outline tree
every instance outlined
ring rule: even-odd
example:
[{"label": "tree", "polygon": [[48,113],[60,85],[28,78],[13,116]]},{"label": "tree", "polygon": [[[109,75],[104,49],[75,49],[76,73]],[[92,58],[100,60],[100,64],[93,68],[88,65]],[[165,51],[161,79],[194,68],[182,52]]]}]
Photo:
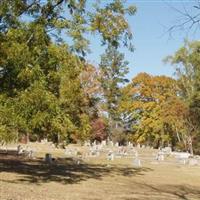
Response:
[{"label": "tree", "polygon": [[0,95],[0,143],[1,145],[9,143],[11,141],[16,141],[19,133],[18,132],[18,126],[17,126],[21,121],[21,120],[15,113],[14,107],[13,104],[14,102],[10,100],[7,100],[5,96],[4,95]]},{"label": "tree", "polygon": [[137,9],[133,6],[130,6],[127,8],[124,7],[122,1],[116,0],[114,2],[108,5],[103,9],[97,9],[97,13],[95,17],[93,17],[92,24],[92,30],[98,31],[102,36],[102,43],[107,45],[105,52],[101,57],[101,62],[99,66],[101,74],[101,78],[100,80],[103,92],[104,108],[108,116],[110,132],[115,132],[117,127],[119,128],[120,122],[119,124],[120,118],[118,111],[117,112],[120,99],[121,93],[120,86],[126,82],[125,76],[128,72],[128,63],[124,60],[124,56],[119,50],[121,43],[131,51],[133,51],[133,46],[130,41],[132,38],[132,34],[130,31],[128,23],[122,16],[126,14],[130,15],[134,15]]},{"label": "tree", "polygon": [[199,89],[200,81],[200,44],[198,41],[194,42],[190,42],[192,43],[186,41],[185,46],[181,48],[176,52],[174,56],[169,56],[166,60],[171,62],[172,64],[176,66],[176,72],[178,79],[178,85],[181,90],[181,91],[180,95],[187,105],[188,109],[187,123],[189,138],[190,148],[191,153],[192,151],[192,143],[195,141],[196,148],[194,149],[198,149],[197,147],[199,143],[200,138],[199,134],[200,130],[200,125],[199,121],[200,115],[200,87]]},{"label": "tree", "polygon": [[41,25],[49,36],[54,37],[57,42],[63,41],[62,35],[63,31],[65,32],[72,43],[70,49],[84,57],[84,56],[88,49],[89,41],[86,36],[89,33],[99,33],[102,40],[102,44],[112,43],[118,46],[122,43],[131,49],[132,45],[128,42],[131,40],[132,36],[128,23],[125,17],[126,14],[133,15],[137,8],[134,6],[125,7],[124,1],[120,0],[114,0],[108,3],[97,1],[92,4],[84,0],[72,0],[68,1],[62,0],[53,0],[49,1],[35,0],[23,1],[25,0],[15,0],[11,1],[3,0],[0,3],[0,27],[1,32],[7,32],[11,28],[15,28],[20,26],[22,21],[22,16],[34,25]]},{"label": "tree", "polygon": [[93,120],[91,124],[92,128],[92,140],[94,140],[101,141],[106,139],[107,137],[107,126],[106,119],[101,117],[100,119],[100,117],[98,118]]},{"label": "tree", "polygon": [[[9,133],[14,136],[26,134],[33,138],[40,139],[46,137],[50,138],[55,143],[62,141],[72,141],[74,138],[82,140],[89,137],[91,133],[91,122],[92,116],[96,111],[95,92],[91,92],[92,84],[83,80],[83,75],[87,67],[86,55],[89,50],[89,41],[87,36],[91,33],[99,34],[104,45],[111,41],[107,34],[112,34],[112,43],[118,46],[122,44],[130,47],[131,35],[125,15],[128,12],[132,13],[135,7],[126,8],[121,0],[117,0],[107,3],[98,3],[90,10],[86,1],[80,0],[53,0],[49,1],[35,0],[15,0],[11,1],[3,0],[0,3],[0,96],[4,99],[1,107],[2,113],[9,112],[7,118],[3,117],[1,122],[2,138],[10,138]],[[113,19],[113,27],[109,27],[109,19]],[[116,32],[116,27],[120,27],[119,31]],[[105,16],[100,16],[100,13],[105,13]],[[100,22],[96,22],[101,18]],[[104,29],[101,25],[105,25]],[[8,133],[8,137],[4,137]]]},{"label": "tree", "polygon": [[128,72],[128,62],[124,61],[124,55],[118,52],[118,51],[115,47],[109,46],[106,51],[104,55],[102,55],[101,60],[100,66],[101,74],[101,80],[100,80],[103,92],[103,95],[105,103],[104,102],[105,109],[108,114],[109,121],[110,125],[110,129],[115,129],[120,120],[120,115],[118,111],[118,109],[121,97],[121,91],[120,87],[125,83],[128,81],[125,77],[125,76]]},{"label": "tree", "polygon": [[127,121],[130,134],[130,137],[134,142],[145,143],[156,146],[156,147],[163,146],[170,144],[174,147],[176,146],[177,142],[182,142],[185,138],[185,130],[183,125],[182,129],[178,131],[176,130],[184,124],[185,109],[184,104],[178,96],[178,89],[176,86],[176,80],[165,76],[152,76],[145,73],[140,73],[134,78],[130,84],[123,88],[123,92],[124,96],[121,102],[120,109],[123,114],[129,117]]}]

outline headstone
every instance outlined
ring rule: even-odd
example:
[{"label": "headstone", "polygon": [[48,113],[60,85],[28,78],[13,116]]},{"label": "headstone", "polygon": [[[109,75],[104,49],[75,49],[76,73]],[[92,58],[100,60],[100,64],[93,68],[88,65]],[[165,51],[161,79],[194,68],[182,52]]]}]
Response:
[{"label": "headstone", "polygon": [[186,164],[188,160],[186,159],[180,159],[180,162],[185,165]]},{"label": "headstone", "polygon": [[92,142],[93,146],[94,146],[98,145],[97,144],[96,140],[94,140],[93,144]]},{"label": "headstone", "polygon": [[116,142],[115,145],[115,147],[118,147],[119,146],[119,142]]},{"label": "headstone", "polygon": [[66,147],[64,154],[67,156],[71,156],[72,154],[72,150],[67,148]]},{"label": "headstone", "polygon": [[99,156],[100,154],[100,152],[98,150],[94,149],[90,149],[90,151],[89,155],[93,157]]},{"label": "headstone", "polygon": [[113,141],[110,141],[110,145],[113,146],[113,144],[114,146]]},{"label": "headstone", "polygon": [[32,150],[31,149],[28,153],[28,157],[30,158],[34,158],[34,151]]},{"label": "headstone", "polygon": [[52,164],[52,155],[48,153],[45,155],[45,162],[49,164]]},{"label": "headstone", "polygon": [[80,164],[80,160],[77,160],[77,165],[79,165]]},{"label": "headstone", "polygon": [[164,154],[160,154],[160,158],[159,159],[160,161],[164,161]]},{"label": "headstone", "polygon": [[104,147],[100,144],[98,145],[97,146],[97,150],[100,150]]},{"label": "headstone", "polygon": [[101,144],[103,145],[101,146],[106,146],[106,140],[103,140]]},{"label": "headstone", "polygon": [[122,153],[123,156],[127,156],[128,154],[126,149],[124,149]]},{"label": "headstone", "polygon": [[107,156],[107,159],[111,161],[115,160],[114,159],[114,153],[111,151],[110,150]]},{"label": "headstone", "polygon": [[147,144],[146,149],[150,149],[151,148],[149,144],[148,146]]},{"label": "headstone", "polygon": [[172,152],[172,148],[170,147],[166,147],[162,149],[162,152],[168,155],[170,155]]},{"label": "headstone", "polygon": [[187,163],[190,156],[190,153],[184,152],[179,152],[175,154],[179,160],[179,161],[185,165]]},{"label": "headstone", "polygon": [[156,160],[160,161],[164,161],[164,153],[161,151],[160,150],[156,156]]},{"label": "headstone", "polygon": [[140,144],[138,142],[137,147],[138,148],[140,148]]},{"label": "headstone", "polygon": [[135,158],[133,162],[133,165],[136,167],[141,167],[141,162],[139,158]]},{"label": "headstone", "polygon": [[193,158],[191,159],[189,159],[189,165],[192,166],[198,165],[198,160]]},{"label": "headstone", "polygon": [[129,147],[133,147],[133,144],[130,142],[128,142],[128,145]]},{"label": "headstone", "polygon": [[47,138],[43,138],[45,139],[41,140],[41,143],[44,144],[48,143],[48,142]]},{"label": "headstone", "polygon": [[20,144],[19,146],[18,144],[17,149],[17,154],[19,154],[19,155],[23,153],[23,149]]}]

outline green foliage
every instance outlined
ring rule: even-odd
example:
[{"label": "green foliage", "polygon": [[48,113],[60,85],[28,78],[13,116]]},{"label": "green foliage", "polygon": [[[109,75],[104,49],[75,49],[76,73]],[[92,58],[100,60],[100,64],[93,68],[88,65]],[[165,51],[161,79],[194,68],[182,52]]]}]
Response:
[{"label": "green foliage", "polygon": [[114,1],[108,4],[103,8],[102,8],[98,5],[97,5],[95,14],[91,14],[91,28],[92,32],[98,32],[101,34],[103,43],[111,44],[113,47],[117,48],[120,46],[120,42],[122,41],[124,45],[130,49],[132,51],[133,51],[133,47],[131,43],[129,42],[132,38],[132,34],[130,30],[129,25],[127,21],[123,16],[127,14],[130,15],[134,15],[136,11],[136,7],[132,5],[127,8],[124,7],[123,1],[119,0],[114,0]]},{"label": "green foliage", "polygon": [[18,133],[17,125],[20,121],[19,117],[15,114],[14,110],[13,103],[10,99],[6,99],[4,95],[3,97],[1,94],[0,99],[0,144],[6,144],[17,139]]},{"label": "green foliage", "polygon": [[[0,141],[6,143],[20,137],[25,134],[37,139],[48,138],[54,142],[69,141],[74,139],[79,140],[90,138],[91,132],[91,122],[95,116],[98,117],[97,105],[99,93],[96,88],[100,87],[97,79],[91,70],[89,74],[90,80],[83,79],[87,71],[89,64],[85,61],[87,52],[89,52],[89,44],[88,35],[91,33],[99,33],[103,44],[110,42],[118,46],[122,44],[128,47],[128,43],[130,43],[131,36],[125,14],[134,14],[135,7],[125,8],[123,3],[119,0],[107,3],[103,2],[92,7],[91,3],[83,0],[50,0],[52,1],[32,0],[27,1],[21,0],[15,0],[11,1],[3,0],[0,3],[0,82],[1,86],[0,91],[1,100],[0,107]],[[101,19],[100,26],[94,25],[100,16]],[[113,20],[111,30],[109,27],[111,18]],[[105,12],[105,16],[99,15]]]},{"label": "green foliage", "polygon": [[90,138],[91,132],[92,126],[91,128],[89,116],[85,114],[82,114],[80,117],[80,127],[79,132],[80,136],[78,138],[82,139],[80,140],[83,141]]},{"label": "green foliage", "polygon": [[[198,146],[198,144],[200,140],[200,125],[199,121],[200,117],[200,43],[199,41],[191,42],[186,41],[184,47],[181,48],[176,52],[174,56],[171,56],[166,59],[176,66],[176,70],[178,78],[178,84],[181,91],[180,95],[184,101],[187,105],[188,111],[186,127],[187,127],[187,133],[189,136],[188,140],[193,141],[194,141],[194,146]],[[190,146],[192,152],[192,145],[191,147]],[[197,149],[199,148],[194,148]]]},{"label": "green foliage", "polygon": [[118,120],[119,118],[118,109],[119,101],[120,103],[121,91],[120,86],[124,83],[128,81],[125,77],[125,76],[128,72],[128,63],[124,61],[124,55],[118,52],[118,51],[115,47],[109,46],[106,51],[104,55],[103,54],[101,58],[100,69],[102,74],[101,75],[101,85],[103,90],[103,94],[105,99],[105,102],[106,110],[110,116],[111,121],[112,120]]}]

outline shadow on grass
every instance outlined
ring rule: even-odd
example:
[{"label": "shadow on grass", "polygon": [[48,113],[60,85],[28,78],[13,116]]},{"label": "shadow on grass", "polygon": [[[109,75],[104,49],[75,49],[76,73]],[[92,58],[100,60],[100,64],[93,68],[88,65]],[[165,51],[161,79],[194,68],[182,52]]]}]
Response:
[{"label": "shadow on grass", "polygon": [[[141,191],[146,191],[145,194],[146,197],[144,198],[147,200],[160,198],[158,199],[173,199],[190,200],[195,200],[200,199],[200,188],[189,185],[178,185],[168,184],[162,185],[164,184],[156,185],[151,185],[143,183],[135,183],[140,187]],[[139,192],[138,194],[140,195]]]},{"label": "shadow on grass", "polygon": [[[102,176],[113,176],[117,175],[128,176],[144,175],[144,173],[150,171],[150,168],[138,168],[119,166],[110,166],[93,164],[89,164],[81,162],[81,164],[77,164],[77,161],[71,158],[58,158],[53,165],[49,165],[45,164],[42,158],[40,158],[33,160],[28,160],[21,157],[13,156],[4,156],[0,155],[0,171],[14,173],[21,176],[14,181],[10,181],[11,183],[26,182],[40,184],[40,183],[49,182],[53,181],[65,184],[72,184],[89,179],[97,179],[101,180]],[[0,180],[6,182],[10,182],[7,180]]]},{"label": "shadow on grass", "polygon": [[[60,158],[56,160],[55,164],[51,165],[48,165],[43,162],[43,159],[27,160],[21,157],[0,155],[0,171],[5,172],[13,173],[17,175],[14,181],[10,181],[5,179],[1,182],[20,183],[32,183],[40,185],[47,182],[56,182],[64,184],[73,184],[90,179],[101,180],[104,176],[123,176],[127,177],[142,176],[153,170],[149,168],[140,168],[126,167],[118,165],[107,167],[106,165],[102,165],[82,163],[78,165],[75,160],[68,158]],[[114,195],[121,194],[126,195],[122,198],[125,200],[139,199],[137,200],[146,199],[144,200],[160,199],[178,199],[185,200],[200,199],[200,188],[195,187],[190,185],[179,185],[175,183],[171,183],[161,184],[158,183],[154,184],[150,184],[147,182],[138,182],[138,180],[130,179],[130,183],[129,183],[118,190],[113,190]],[[116,186],[114,182],[114,184],[111,188]],[[128,193],[123,191],[127,191],[128,189]]]}]

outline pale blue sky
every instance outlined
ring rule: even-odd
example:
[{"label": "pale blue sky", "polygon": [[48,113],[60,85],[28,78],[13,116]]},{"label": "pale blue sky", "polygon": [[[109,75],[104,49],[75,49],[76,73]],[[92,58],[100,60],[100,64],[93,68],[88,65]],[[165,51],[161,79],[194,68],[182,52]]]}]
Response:
[{"label": "pale blue sky", "polygon": [[[162,60],[167,56],[173,54],[177,49],[183,45],[184,39],[188,34],[184,31],[178,31],[173,34],[173,39],[166,31],[166,27],[169,27],[176,23],[180,17],[180,13],[176,12],[172,7],[182,10],[184,7],[189,10],[193,6],[195,1],[189,0],[191,1],[170,1],[160,0],[156,1],[138,0],[136,1],[132,0],[128,0],[127,4],[132,4],[136,5],[137,9],[136,15],[128,19],[132,30],[134,35],[133,41],[135,48],[135,52],[131,53],[124,49],[120,49],[125,53],[126,60],[129,61],[130,72],[128,75],[129,80],[138,73],[141,72],[146,72],[155,75],[159,75],[163,74],[165,75],[172,76],[174,72],[174,68],[169,65],[165,65]],[[99,61],[99,56],[103,51],[96,39],[92,39],[91,48],[93,52],[88,56],[89,60],[94,64],[97,65]],[[188,37],[191,40],[199,39],[200,31],[195,34],[190,33]]]}]

